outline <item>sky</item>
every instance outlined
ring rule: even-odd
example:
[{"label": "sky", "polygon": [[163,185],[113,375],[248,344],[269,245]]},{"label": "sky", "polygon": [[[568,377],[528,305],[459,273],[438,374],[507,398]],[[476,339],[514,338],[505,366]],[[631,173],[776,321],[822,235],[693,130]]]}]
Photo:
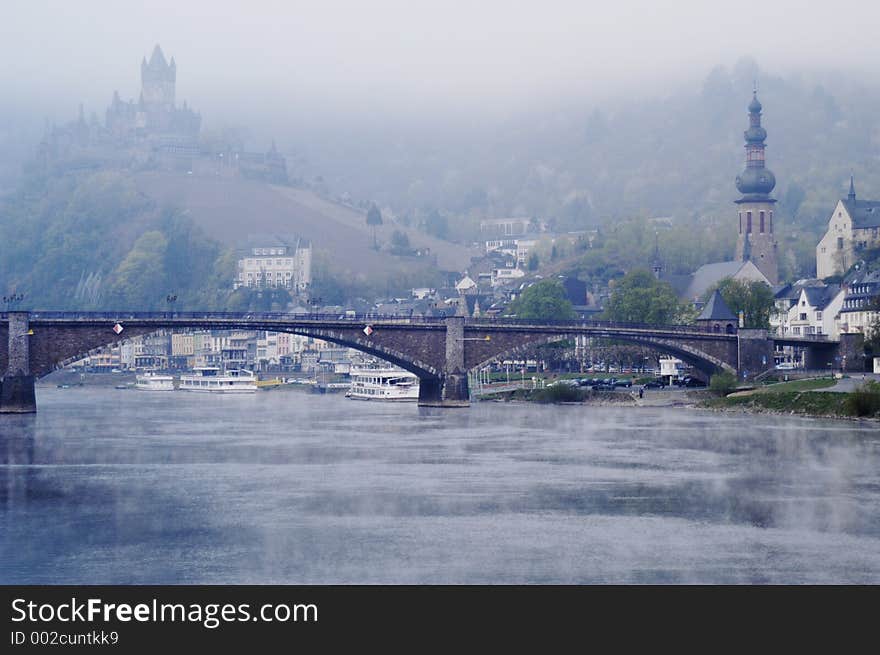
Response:
[{"label": "sky", "polygon": [[[0,74],[9,104],[32,108],[57,121],[74,115],[80,102],[101,116],[115,89],[125,99],[138,97],[140,60],[158,43],[178,64],[177,96],[217,122],[245,115],[252,121],[359,119],[480,116],[492,117],[582,98],[596,100],[616,94],[652,95],[692,80],[698,81],[717,64],[733,64],[739,57],[753,56],[764,69],[780,72],[796,68],[836,68],[869,72],[880,57],[880,41],[870,35],[880,26],[880,3],[846,0],[829,3],[775,0],[726,2],[683,0],[650,1],[472,0],[283,1],[131,0],[30,1],[4,2]],[[868,34],[853,47],[853,30]]]}]

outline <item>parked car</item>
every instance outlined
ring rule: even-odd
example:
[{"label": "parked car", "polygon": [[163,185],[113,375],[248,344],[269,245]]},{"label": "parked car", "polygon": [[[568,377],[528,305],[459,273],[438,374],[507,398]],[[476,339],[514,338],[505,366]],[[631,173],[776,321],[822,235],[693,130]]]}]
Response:
[{"label": "parked car", "polygon": [[659,388],[657,389],[663,388],[666,386],[662,380],[658,379],[653,379],[655,380],[651,380],[644,384],[644,388]]},{"label": "parked car", "polygon": [[613,382],[613,386],[616,387],[628,388],[632,386],[632,382],[631,379],[622,379],[620,380],[616,380]]},{"label": "parked car", "polygon": [[607,383],[597,383],[592,386],[592,391],[612,391],[615,389],[614,385]]},{"label": "parked car", "polygon": [[690,388],[701,387],[706,386],[704,382],[700,379],[688,376],[682,382],[682,386]]}]

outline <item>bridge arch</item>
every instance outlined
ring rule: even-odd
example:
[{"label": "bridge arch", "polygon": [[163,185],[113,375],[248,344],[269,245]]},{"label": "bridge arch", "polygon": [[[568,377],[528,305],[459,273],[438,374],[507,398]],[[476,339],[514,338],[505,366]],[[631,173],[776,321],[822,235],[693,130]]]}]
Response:
[{"label": "bridge arch", "polygon": [[[406,370],[425,380],[440,378],[442,374],[437,367],[416,357],[409,355],[390,345],[380,343],[335,330],[312,328],[292,328],[288,326],[263,325],[246,327],[224,328],[236,330],[256,330],[290,334],[321,339],[342,346],[351,348],[379,358]],[[48,361],[32,363],[32,371],[38,379],[84,358],[99,353],[102,349],[165,330],[189,330],[194,329],[217,330],[217,326],[192,324],[184,327],[179,325],[159,326],[148,328],[131,328],[121,335],[117,336],[101,331],[100,336],[89,330],[85,330],[79,339],[67,339],[61,347],[50,355]]]},{"label": "bridge arch", "polygon": [[[681,341],[671,342],[663,339],[626,335],[616,335],[612,337],[601,337],[650,347],[676,357],[693,366],[708,377],[721,371],[731,372],[736,376],[736,368],[719,358],[692,345]],[[527,340],[512,347],[501,350],[471,366],[468,370],[473,371],[484,367],[494,361],[522,354],[539,346],[586,335],[561,333],[552,335],[546,334]]]}]

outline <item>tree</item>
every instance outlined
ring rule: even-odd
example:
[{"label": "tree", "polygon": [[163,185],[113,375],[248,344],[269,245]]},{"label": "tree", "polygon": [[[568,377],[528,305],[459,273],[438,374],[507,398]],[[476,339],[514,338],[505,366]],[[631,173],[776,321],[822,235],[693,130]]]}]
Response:
[{"label": "tree", "polygon": [[669,283],[657,280],[651,272],[644,270],[637,270],[629,273],[615,285],[612,294],[605,311],[605,316],[613,321],[658,324],[656,325],[668,324],[680,319],[685,309],[678,299],[673,289]]},{"label": "tree", "polygon": [[373,245],[374,249],[378,249],[376,238],[376,226],[383,224],[382,216],[378,207],[373,203],[368,210],[366,216],[366,224],[372,228]]},{"label": "tree", "polygon": [[744,315],[744,328],[768,329],[770,316],[773,309],[775,300],[772,289],[765,283],[761,281],[742,281],[731,278],[725,278],[719,282],[717,286],[709,290],[706,300],[717,288],[728,307],[738,316],[741,310]]},{"label": "tree", "polygon": [[525,289],[516,300],[511,303],[507,312],[519,318],[546,320],[569,320],[574,319],[576,315],[562,285],[558,280],[545,279]]},{"label": "tree", "polygon": [[737,387],[737,379],[732,373],[725,371],[711,376],[709,386],[710,390],[720,396],[725,396],[734,391]]},{"label": "tree", "polygon": [[528,258],[527,267],[529,271],[536,271],[539,267],[539,258],[537,253],[533,252]]},{"label": "tree", "polygon": [[134,244],[132,248],[116,269],[113,275],[111,297],[118,304],[115,306],[138,308],[153,308],[167,290],[164,268],[165,255],[168,244],[167,238],[160,231],[149,231],[141,235]]},{"label": "tree", "polygon": [[425,220],[424,228],[427,233],[442,239],[447,239],[449,231],[448,221],[446,217],[435,209],[432,209],[428,214]]},{"label": "tree", "polygon": [[408,236],[403,232],[399,230],[395,230],[391,236],[391,252],[394,254],[404,255],[412,253]]}]

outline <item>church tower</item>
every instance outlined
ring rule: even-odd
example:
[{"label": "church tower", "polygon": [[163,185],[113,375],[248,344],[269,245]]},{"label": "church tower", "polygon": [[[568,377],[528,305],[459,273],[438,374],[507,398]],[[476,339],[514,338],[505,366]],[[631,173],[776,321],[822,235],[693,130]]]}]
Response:
[{"label": "church tower", "polygon": [[153,112],[170,112],[175,107],[176,64],[172,56],[170,63],[166,62],[164,55],[158,43],[153,50],[149,63],[144,59],[141,66],[142,88],[141,96],[146,109]]},{"label": "church tower", "polygon": [[739,206],[739,223],[736,256],[737,261],[752,261],[756,266],[774,285],[778,283],[777,244],[774,233],[773,211],[776,200],[769,196],[776,184],[775,175],[765,167],[765,147],[766,131],[761,125],[761,116],[762,106],[758,99],[755,91],[749,108],[749,128],[744,132],[746,155],[746,168],[736,179],[736,187],[743,196],[734,202]]}]

